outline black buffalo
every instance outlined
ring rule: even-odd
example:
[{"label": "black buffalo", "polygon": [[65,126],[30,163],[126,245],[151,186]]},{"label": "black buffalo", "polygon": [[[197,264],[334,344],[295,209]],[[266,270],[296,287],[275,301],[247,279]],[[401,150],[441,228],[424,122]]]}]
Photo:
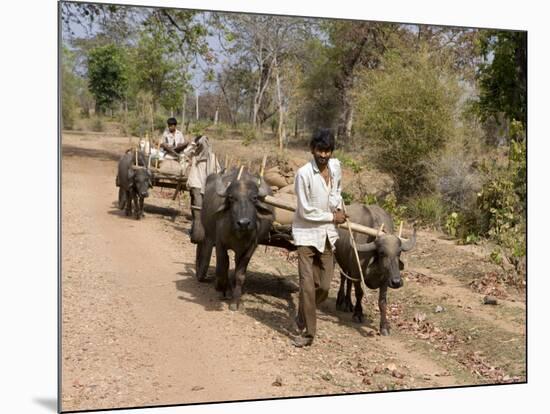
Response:
[{"label": "black buffalo", "polygon": [[[395,289],[402,287],[403,283],[400,272],[403,268],[403,264],[400,259],[401,252],[409,251],[414,247],[416,240],[416,228],[410,240],[404,240],[394,234],[393,221],[390,215],[380,207],[374,205],[366,206],[359,204],[351,204],[347,210],[350,221],[355,223],[374,228],[378,228],[384,223],[384,233],[377,237],[360,234],[355,235],[357,247],[366,286],[371,289],[379,289],[380,329],[381,335],[389,335],[389,326],[386,315],[387,287]],[[335,258],[337,262],[345,274],[341,274],[341,280],[336,305],[338,310],[353,311],[353,320],[357,322],[363,322],[363,316],[361,302],[363,291],[359,282],[360,274],[348,231],[339,229],[339,238],[336,244]],[[351,283],[353,283],[356,295],[356,303],[354,308],[351,301]],[[354,278],[353,282],[344,275]]]},{"label": "black buffalo", "polygon": [[259,242],[267,237],[273,220],[273,212],[272,207],[262,202],[262,198],[266,195],[271,194],[270,188],[256,176],[244,172],[237,181],[238,171],[234,169],[224,174],[212,174],[207,177],[204,198],[201,211],[201,219],[204,229],[204,236],[197,245],[196,264],[196,276],[202,282],[206,277],[213,247],[216,247],[216,289],[225,295],[229,289],[228,269],[229,265],[228,250],[233,250],[235,254],[235,272],[234,277],[231,281],[232,295],[230,310],[238,309],[243,285],[248,264]]},{"label": "black buffalo", "polygon": [[129,216],[132,214],[132,204],[134,204],[134,215],[137,220],[143,217],[144,198],[148,197],[148,191],[152,186],[152,173],[147,167],[145,155],[140,151],[138,151],[138,166],[135,165],[136,155],[135,150],[128,150],[121,158],[118,165],[118,173],[116,179],[116,184],[119,188],[118,206],[121,210],[126,208],[126,215]]}]

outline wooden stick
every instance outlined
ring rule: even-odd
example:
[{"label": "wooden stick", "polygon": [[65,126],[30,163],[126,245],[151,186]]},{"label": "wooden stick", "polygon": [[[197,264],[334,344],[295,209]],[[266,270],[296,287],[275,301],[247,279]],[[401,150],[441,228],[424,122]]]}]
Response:
[{"label": "wooden stick", "polygon": [[400,224],[398,236],[400,239],[402,235],[403,225],[403,221],[402,219]]},{"label": "wooden stick", "polygon": [[228,167],[228,155],[226,152],[225,156],[224,165],[224,170],[226,171]]},{"label": "wooden stick", "polygon": [[260,177],[263,178],[265,171],[267,160],[267,154],[264,154],[262,161],[260,172]]},{"label": "wooden stick", "polygon": [[156,164],[156,168],[159,168],[159,163],[160,151],[161,139],[163,138],[159,138],[157,146],[157,153]]},{"label": "wooden stick", "polygon": [[[355,239],[354,238],[351,226],[351,222],[346,218],[346,222],[355,256],[357,264],[359,269],[360,277],[360,283],[363,290],[364,295],[365,299],[368,293],[368,291],[364,279],[363,271],[361,266],[361,262],[359,256]],[[346,214],[345,204],[342,201],[342,211]]]},{"label": "wooden stick", "polygon": [[241,165],[239,171],[237,178],[237,181],[241,179],[240,178],[242,174],[244,167],[245,166]]}]

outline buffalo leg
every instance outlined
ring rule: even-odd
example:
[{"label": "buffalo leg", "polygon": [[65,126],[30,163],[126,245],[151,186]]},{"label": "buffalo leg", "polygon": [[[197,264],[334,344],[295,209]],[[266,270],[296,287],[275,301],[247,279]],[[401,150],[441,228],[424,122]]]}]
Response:
[{"label": "buffalo leg", "polygon": [[354,309],[351,299],[351,293],[352,287],[353,285],[351,280],[347,280],[346,286],[346,290],[344,299],[343,308],[344,312],[352,312]]},{"label": "buffalo leg", "polygon": [[233,288],[233,297],[230,306],[230,310],[236,311],[239,306],[242,293],[242,287],[244,283],[247,267],[254,251],[257,246],[254,245],[246,251],[240,255],[235,254],[235,278]]},{"label": "buffalo leg", "polygon": [[202,208],[202,204],[203,196],[201,193],[199,188],[191,188],[190,192],[191,200],[192,225],[191,228],[191,236],[190,238],[192,243],[197,243],[203,240],[205,235],[204,227],[203,227],[201,219],[201,211],[196,208]]},{"label": "buffalo leg", "polygon": [[118,208],[121,210],[125,208],[127,200],[127,197],[126,190],[125,190],[121,187],[119,187],[118,202]]},{"label": "buffalo leg", "polygon": [[380,334],[384,336],[389,335],[389,325],[387,319],[387,286],[381,286],[379,292],[379,298],[378,302],[380,313]]},{"label": "buffalo leg", "polygon": [[220,291],[225,298],[228,288],[228,281],[229,259],[227,249],[226,249],[218,243],[216,245],[216,290]]},{"label": "buffalo leg", "polygon": [[336,303],[336,310],[342,311],[346,310],[344,309],[345,293],[345,289],[346,279],[344,275],[340,271],[340,282]]},{"label": "buffalo leg", "polygon": [[134,191],[133,195],[134,211],[134,215],[137,220],[141,219],[140,218],[140,217],[139,196],[138,196],[137,192]]},{"label": "buffalo leg", "polygon": [[196,252],[196,276],[198,280],[202,282],[206,279],[211,256],[213,247],[213,243],[207,239],[197,245]]},{"label": "buffalo leg", "polygon": [[130,216],[132,213],[132,207],[133,193],[132,189],[130,189],[126,191],[126,216]]},{"label": "buffalo leg", "polygon": [[139,216],[140,218],[144,217],[144,197],[139,196]]},{"label": "buffalo leg", "polygon": [[362,305],[361,303],[363,295],[363,291],[360,283],[358,282],[354,282],[355,293],[356,297],[356,302],[352,319],[354,322],[361,323],[363,322],[364,318],[362,310]]}]

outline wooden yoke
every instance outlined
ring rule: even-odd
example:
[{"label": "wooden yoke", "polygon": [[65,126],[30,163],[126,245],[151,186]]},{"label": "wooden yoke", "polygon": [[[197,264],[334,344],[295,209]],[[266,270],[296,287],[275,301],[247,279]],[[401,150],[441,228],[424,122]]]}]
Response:
[{"label": "wooden yoke", "polygon": [[[384,233],[382,229],[376,229],[355,223],[349,222],[346,224],[341,224],[337,227],[347,230],[369,235],[376,237]],[[278,199],[278,198],[269,195],[264,197],[264,202],[278,208],[285,209],[291,211],[295,211],[297,206],[288,201]]]}]

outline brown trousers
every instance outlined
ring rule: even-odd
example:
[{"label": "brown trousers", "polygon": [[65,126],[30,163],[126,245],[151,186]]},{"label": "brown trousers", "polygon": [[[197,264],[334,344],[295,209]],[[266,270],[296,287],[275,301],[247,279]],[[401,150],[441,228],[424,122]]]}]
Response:
[{"label": "brown trousers", "polygon": [[316,307],[328,297],[329,290],[334,271],[334,255],[330,243],[327,237],[324,252],[320,253],[315,247],[309,246],[299,246],[297,250],[298,254],[298,266],[300,287],[298,317],[300,323],[305,325],[306,331],[305,336],[314,338],[316,331]]}]

